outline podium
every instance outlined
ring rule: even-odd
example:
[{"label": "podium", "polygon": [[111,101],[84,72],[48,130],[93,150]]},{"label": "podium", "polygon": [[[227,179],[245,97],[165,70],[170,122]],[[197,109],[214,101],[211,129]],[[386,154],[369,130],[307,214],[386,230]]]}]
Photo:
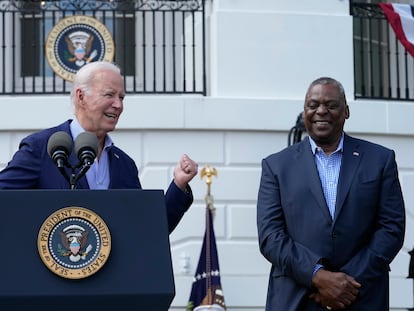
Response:
[{"label": "podium", "polygon": [[[2,249],[0,259],[0,310],[54,310],[67,311],[81,308],[83,310],[134,310],[157,311],[168,310],[175,294],[164,194],[162,190],[0,190],[0,211],[2,221],[0,227],[0,241]],[[111,245],[109,256],[103,266],[95,273],[83,278],[69,279],[52,272],[45,264],[38,249],[38,235],[46,219],[56,211],[68,207],[82,207],[94,212],[104,221],[110,231]]]}]

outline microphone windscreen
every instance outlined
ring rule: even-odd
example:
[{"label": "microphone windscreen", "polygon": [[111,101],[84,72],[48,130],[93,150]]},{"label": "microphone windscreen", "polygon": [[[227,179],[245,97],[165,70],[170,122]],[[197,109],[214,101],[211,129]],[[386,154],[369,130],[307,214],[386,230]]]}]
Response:
[{"label": "microphone windscreen", "polygon": [[79,159],[80,153],[84,151],[84,150],[88,150],[93,152],[95,156],[97,155],[98,151],[99,144],[97,136],[94,133],[86,131],[81,133],[76,137],[75,142],[75,152]]},{"label": "microphone windscreen", "polygon": [[48,141],[47,150],[48,153],[51,158],[56,150],[63,150],[68,155],[71,153],[73,144],[71,136],[67,133],[63,131],[58,131],[51,135]]}]

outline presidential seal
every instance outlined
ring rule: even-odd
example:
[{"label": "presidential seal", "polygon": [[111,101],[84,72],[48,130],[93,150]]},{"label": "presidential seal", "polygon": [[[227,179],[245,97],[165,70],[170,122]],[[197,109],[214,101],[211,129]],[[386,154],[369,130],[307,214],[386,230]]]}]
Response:
[{"label": "presidential seal", "polygon": [[111,247],[111,238],[109,229],[101,217],[92,211],[82,207],[65,207],[55,212],[48,217],[41,226],[38,236],[38,251],[43,262],[50,271],[61,277],[71,279],[79,279],[88,277],[100,270],[104,265],[108,259]]},{"label": "presidential seal", "polygon": [[105,25],[98,20],[90,16],[82,15],[75,15],[61,19],[51,30],[48,35],[45,45],[45,52],[47,60],[50,66],[55,73],[62,78],[68,81],[73,81],[75,73],[83,66],[90,62],[102,60],[112,62],[114,54],[114,43],[111,34]]}]

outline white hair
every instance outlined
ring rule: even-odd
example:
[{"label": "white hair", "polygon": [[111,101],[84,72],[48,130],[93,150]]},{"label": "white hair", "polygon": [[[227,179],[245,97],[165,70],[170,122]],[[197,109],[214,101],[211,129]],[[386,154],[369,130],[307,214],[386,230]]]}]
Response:
[{"label": "white hair", "polygon": [[90,84],[96,72],[102,70],[111,70],[119,74],[121,74],[120,68],[115,64],[110,62],[104,61],[95,61],[97,62],[92,62],[85,65],[78,70],[75,76],[73,83],[72,89],[70,95],[72,104],[73,103],[74,105],[76,96],[75,95],[77,89],[80,89],[87,93]]}]

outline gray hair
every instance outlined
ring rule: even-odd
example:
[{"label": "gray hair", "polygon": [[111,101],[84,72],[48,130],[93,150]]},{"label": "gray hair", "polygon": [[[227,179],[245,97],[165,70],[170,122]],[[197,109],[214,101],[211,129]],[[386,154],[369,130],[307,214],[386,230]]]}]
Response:
[{"label": "gray hair", "polygon": [[307,98],[311,89],[316,85],[321,85],[332,84],[336,86],[337,87],[344,102],[346,105],[346,98],[344,88],[342,84],[337,80],[333,78],[329,77],[321,77],[316,79],[310,84],[306,93],[305,99]]},{"label": "gray hair", "polygon": [[79,88],[85,92],[87,92],[89,88],[90,83],[93,78],[95,73],[101,70],[111,70],[117,73],[121,74],[120,68],[115,64],[110,62],[104,61],[95,61],[97,62],[92,62],[85,65],[78,70],[75,76],[70,96],[72,104],[75,104],[75,91]]}]

